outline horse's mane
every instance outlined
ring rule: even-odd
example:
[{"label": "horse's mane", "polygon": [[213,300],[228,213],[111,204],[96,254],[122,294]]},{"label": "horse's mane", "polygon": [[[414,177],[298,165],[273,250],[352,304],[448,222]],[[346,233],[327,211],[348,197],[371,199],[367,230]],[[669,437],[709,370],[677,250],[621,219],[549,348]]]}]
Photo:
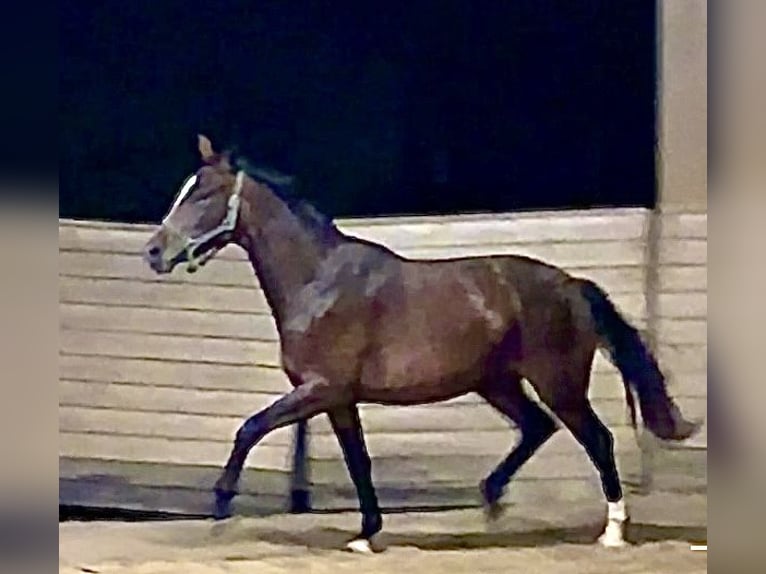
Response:
[{"label": "horse's mane", "polygon": [[322,213],[306,200],[300,197],[298,187],[298,182],[295,176],[285,174],[273,168],[257,165],[248,158],[237,151],[231,151],[230,158],[235,169],[242,170],[249,176],[260,183],[267,185],[278,197],[284,201],[293,214],[316,231],[333,231],[337,230],[332,219]]}]

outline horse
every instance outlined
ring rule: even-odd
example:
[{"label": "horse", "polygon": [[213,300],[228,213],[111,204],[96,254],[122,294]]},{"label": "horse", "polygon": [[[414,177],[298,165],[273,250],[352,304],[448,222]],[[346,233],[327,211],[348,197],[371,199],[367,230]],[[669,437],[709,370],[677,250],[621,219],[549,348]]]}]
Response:
[{"label": "horse", "polygon": [[[606,547],[622,546],[628,513],[614,458],[613,435],[594,412],[587,396],[595,351],[602,349],[621,373],[635,427],[635,392],[645,426],[660,439],[681,442],[696,433],[701,423],[686,420],[666,389],[665,378],[648,347],[598,284],[539,260],[523,256],[495,255],[426,260],[405,258],[382,245],[343,233],[332,221],[297,196],[294,178],[256,165],[234,150],[216,151],[207,136],[197,136],[202,166],[185,180],[165,218],[144,246],[143,258],[156,274],[167,274],[184,262],[188,272],[195,272],[227,244],[239,245],[247,254],[274,317],[279,337],[282,367],[293,389],[246,420],[236,432],[231,452],[214,487],[214,518],[229,518],[240,475],[250,450],[272,430],[327,414],[358,496],[362,530],[346,544],[351,551],[374,552],[374,539],[384,525],[371,473],[371,464],[358,411],[358,404],[411,405],[438,402],[474,392],[515,424],[522,434],[516,446],[478,486],[488,518],[496,518],[502,510],[500,501],[513,475],[562,425],[574,435],[598,470],[607,504],[607,520],[599,541]],[[543,405],[529,397],[521,384],[529,380]]]}]

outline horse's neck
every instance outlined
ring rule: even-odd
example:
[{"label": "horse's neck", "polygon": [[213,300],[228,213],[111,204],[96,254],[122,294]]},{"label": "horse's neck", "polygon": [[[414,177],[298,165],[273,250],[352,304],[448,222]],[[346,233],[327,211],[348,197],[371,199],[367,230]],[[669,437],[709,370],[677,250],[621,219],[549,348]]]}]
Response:
[{"label": "horse's neck", "polygon": [[286,314],[288,304],[300,290],[315,277],[324,259],[342,236],[337,232],[323,233],[293,213],[285,203],[267,188],[259,185],[246,196],[241,209],[242,237],[239,242],[246,251],[279,327]]}]

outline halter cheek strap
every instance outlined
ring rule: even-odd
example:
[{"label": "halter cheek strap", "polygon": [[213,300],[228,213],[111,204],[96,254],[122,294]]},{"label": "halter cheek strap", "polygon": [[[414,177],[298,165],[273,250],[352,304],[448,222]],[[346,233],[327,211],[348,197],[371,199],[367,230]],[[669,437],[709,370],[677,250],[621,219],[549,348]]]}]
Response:
[{"label": "halter cheek strap", "polygon": [[234,230],[238,219],[240,203],[240,196],[244,181],[245,171],[239,171],[236,176],[235,186],[228,200],[227,211],[222,221],[219,225],[196,238],[188,238],[170,226],[166,218],[164,225],[171,233],[182,239],[187,260],[187,271],[192,273],[205,264],[216,255],[220,248],[213,248],[199,256],[195,256],[195,251],[202,245],[219,236]]}]

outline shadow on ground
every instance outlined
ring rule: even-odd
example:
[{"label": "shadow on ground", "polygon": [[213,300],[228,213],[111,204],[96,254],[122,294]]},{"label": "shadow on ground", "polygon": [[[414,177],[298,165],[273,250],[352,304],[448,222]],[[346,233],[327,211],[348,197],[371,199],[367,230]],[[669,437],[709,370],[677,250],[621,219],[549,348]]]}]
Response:
[{"label": "shadow on ground", "polygon": [[[496,548],[523,548],[553,546],[563,544],[593,545],[604,527],[600,524],[573,528],[549,528],[518,532],[430,533],[415,532],[399,533],[382,533],[379,542],[384,546],[413,547],[423,550],[439,551]],[[277,532],[258,532],[257,537],[259,541],[275,544],[303,546],[315,549],[333,550],[343,546],[356,533],[332,528],[317,528],[295,533]],[[637,545],[672,541],[694,543],[707,539],[707,527],[666,526],[634,523],[629,525],[626,536],[629,542]]]}]

